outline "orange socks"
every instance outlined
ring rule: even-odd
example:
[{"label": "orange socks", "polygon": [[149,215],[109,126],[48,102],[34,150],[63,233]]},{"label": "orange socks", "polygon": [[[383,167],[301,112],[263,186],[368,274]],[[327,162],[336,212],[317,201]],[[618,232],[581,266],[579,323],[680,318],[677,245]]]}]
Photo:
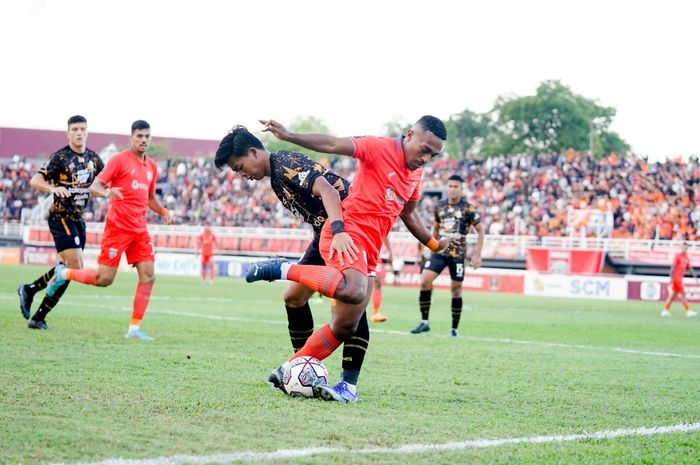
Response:
[{"label": "orange socks", "polygon": [[297,282],[312,290],[319,292],[328,297],[334,297],[336,289],[339,283],[343,278],[343,274],[334,268],[326,266],[304,265],[294,264],[290,266],[285,279]]},{"label": "orange socks", "polygon": [[68,280],[74,281],[90,285],[96,286],[97,270],[91,269],[67,269],[66,271],[65,278]]},{"label": "orange socks", "polygon": [[372,296],[373,308],[373,313],[375,314],[379,313],[380,308],[382,299],[382,293],[381,289],[374,288]]},{"label": "orange socks", "polygon": [[340,346],[341,342],[336,339],[332,333],[328,324],[313,333],[308,339],[304,346],[289,359],[290,360],[303,356],[309,356],[317,358],[319,360],[323,360],[329,356],[336,349]]},{"label": "orange socks", "polygon": [[139,326],[142,319],[146,311],[149,302],[152,289],[152,284],[148,284],[138,283],[133,303],[133,309],[131,323],[132,326]]}]

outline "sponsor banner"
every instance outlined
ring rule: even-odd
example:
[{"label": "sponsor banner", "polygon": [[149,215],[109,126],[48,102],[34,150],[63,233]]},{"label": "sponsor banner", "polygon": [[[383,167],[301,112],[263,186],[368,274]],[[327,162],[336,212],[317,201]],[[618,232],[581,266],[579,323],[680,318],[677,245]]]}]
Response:
[{"label": "sponsor banner", "polygon": [[602,250],[575,250],[548,248],[528,248],[526,258],[526,270],[533,271],[548,272],[552,273],[597,274],[602,271],[604,260],[604,254]]},{"label": "sponsor banner", "polygon": [[[649,264],[671,266],[675,257],[675,255],[681,250],[647,250],[629,249],[627,256],[627,261],[643,263]],[[692,265],[697,267],[700,263],[700,253],[687,252],[688,256]]]},{"label": "sponsor banner", "polygon": [[[670,283],[666,277],[663,281],[651,278],[647,280],[641,277],[628,281],[628,298],[631,300],[640,300],[662,302],[666,301],[670,293]],[[683,283],[687,300],[690,302],[700,302],[700,284],[694,280],[685,279]],[[673,301],[681,301],[678,297]]]},{"label": "sponsor banner", "polygon": [[626,300],[628,292],[627,280],[623,277],[603,276],[584,276],[540,273],[534,272],[529,272],[525,274],[524,294],[535,296],[566,297],[596,299]]},{"label": "sponsor banner", "polygon": [[20,263],[20,257],[21,255],[19,247],[4,247],[0,249],[0,264],[11,264],[15,265]]},{"label": "sponsor banner", "polygon": [[31,247],[23,246],[20,248],[21,260],[21,264],[40,265],[55,265],[58,261],[58,254],[54,248],[44,247]]}]

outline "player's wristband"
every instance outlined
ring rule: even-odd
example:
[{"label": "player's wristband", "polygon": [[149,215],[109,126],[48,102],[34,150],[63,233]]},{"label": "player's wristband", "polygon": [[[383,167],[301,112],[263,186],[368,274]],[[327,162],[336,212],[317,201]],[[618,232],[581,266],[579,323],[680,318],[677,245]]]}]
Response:
[{"label": "player's wristband", "polygon": [[425,245],[432,251],[435,252],[440,249],[440,245],[438,240],[436,238],[432,237],[431,238]]},{"label": "player's wristband", "polygon": [[167,208],[163,207],[160,211],[156,212],[162,216],[165,216],[169,214],[169,210]]},{"label": "player's wristband", "polygon": [[345,232],[344,227],[344,222],[341,220],[336,220],[331,223],[331,228],[333,237],[334,236],[340,233]]}]

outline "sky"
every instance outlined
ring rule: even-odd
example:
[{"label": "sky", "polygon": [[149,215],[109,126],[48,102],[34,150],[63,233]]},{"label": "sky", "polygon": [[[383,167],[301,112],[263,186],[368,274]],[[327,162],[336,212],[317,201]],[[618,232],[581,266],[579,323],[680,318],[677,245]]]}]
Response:
[{"label": "sky", "polygon": [[636,2],[609,0],[562,1],[528,0],[453,1],[443,0],[265,1],[25,0],[0,2],[0,126],[63,130],[70,114],[86,115],[92,132],[128,133],[132,120],[149,120],[154,136],[219,139],[236,123],[258,131],[258,119],[272,118],[288,125],[297,117],[315,116],[337,136],[380,134],[385,123],[394,120],[411,122],[428,113],[445,119],[466,109],[486,113],[500,95],[531,96],[542,81],[557,78],[577,93],[618,110],[612,127],[640,154],[655,159],[700,154],[700,2],[673,0]]}]

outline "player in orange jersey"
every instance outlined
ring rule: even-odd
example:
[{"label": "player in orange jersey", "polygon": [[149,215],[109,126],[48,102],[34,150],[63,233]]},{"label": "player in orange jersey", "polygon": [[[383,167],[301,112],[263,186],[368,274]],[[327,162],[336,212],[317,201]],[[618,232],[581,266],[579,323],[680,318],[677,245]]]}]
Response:
[{"label": "player in orange jersey", "polygon": [[676,296],[679,296],[684,307],[685,313],[687,317],[693,317],[697,316],[697,312],[690,310],[686,297],[683,282],[683,278],[688,268],[697,282],[697,276],[694,269],[690,264],[690,260],[687,254],[687,244],[684,243],[681,247],[681,252],[675,256],[671,272],[671,282],[669,286],[669,295],[665,303],[664,308],[661,313],[661,317],[666,317],[671,316],[670,311],[670,306]]},{"label": "player in orange jersey", "polygon": [[[290,360],[302,356],[311,356],[321,360],[329,356],[346,339],[352,336],[364,311],[369,288],[368,275],[377,265],[381,246],[395,220],[400,216],[413,235],[433,250],[442,250],[452,243],[451,239],[438,240],[427,230],[416,210],[423,165],[435,158],[442,151],[447,135],[444,123],[434,116],[422,116],[406,134],[395,139],[383,137],[365,137],[339,138],[327,135],[290,133],[276,121],[264,120],[265,130],[279,138],[318,152],[352,156],[360,161],[348,197],[342,202],[343,220],[326,221],[321,231],[320,250],[327,266],[289,264],[286,260],[276,259],[253,263],[245,276],[248,281],[289,279],[337,300],[331,322],[312,334],[304,346]],[[343,378],[336,386],[317,384],[314,391],[323,399],[344,402],[352,402],[357,400],[355,380]],[[344,256],[332,248],[333,237],[342,233],[349,234],[357,250],[351,257]],[[288,362],[278,368],[283,373]]]},{"label": "player in orange jersey", "polygon": [[202,233],[198,237],[198,241],[201,252],[201,270],[202,282],[206,282],[207,271],[209,272],[210,284],[213,284],[215,271],[212,259],[216,249],[216,237],[213,233],[208,225],[205,225]]},{"label": "player in orange jersey", "polygon": [[146,121],[138,120],[131,125],[130,148],[113,156],[91,186],[90,191],[95,195],[110,199],[110,206],[107,214],[98,262],[98,269],[74,269],[59,265],[52,281],[47,288],[47,295],[51,295],[67,281],[75,281],[90,285],[103,287],[111,285],[116,275],[122,254],[126,253],[127,261],[136,268],[139,280],[135,294],[131,321],[125,336],[132,339],[149,340],[154,339],[142,331],[140,325],[147,308],[155,279],[154,272],[154,249],[147,229],[146,214],[149,208],[163,216],[166,223],[172,222],[169,212],[155,197],[157,167],[154,161],[145,155],[152,139],[150,126]]}]

